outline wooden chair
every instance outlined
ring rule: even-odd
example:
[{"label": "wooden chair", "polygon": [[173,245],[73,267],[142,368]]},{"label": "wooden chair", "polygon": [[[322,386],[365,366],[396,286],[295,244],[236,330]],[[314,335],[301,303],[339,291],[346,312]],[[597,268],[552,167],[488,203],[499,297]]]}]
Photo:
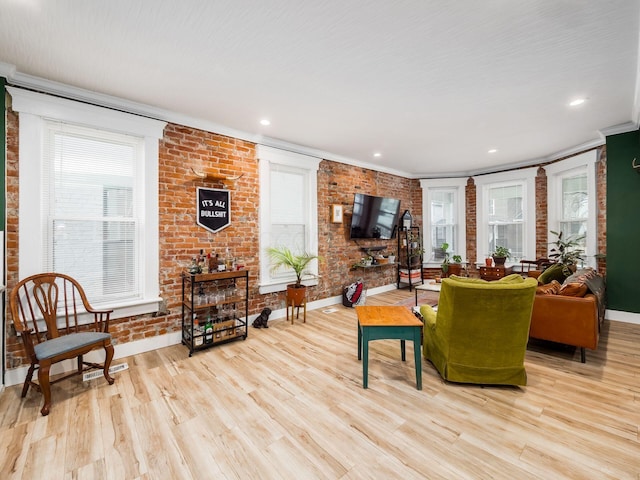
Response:
[{"label": "wooden chair", "polygon": [[[109,374],[109,369],[114,353],[108,328],[111,310],[96,310],[91,307],[81,286],[76,280],[66,275],[57,273],[44,273],[31,276],[20,281],[12,290],[10,296],[10,304],[13,321],[17,334],[21,336],[30,364],[22,391],[22,398],[26,396],[29,386],[33,387],[44,395],[44,404],[41,410],[42,416],[49,415],[51,403],[51,384],[96,368],[102,369],[105,378],[110,385],[115,381]],[[51,365],[71,358],[77,358],[77,370],[53,381],[49,379]],[[107,356],[103,365],[83,361],[83,355],[97,348],[103,348]],[[38,369],[38,383],[32,381],[33,373]]]},{"label": "wooden chair", "polygon": [[521,260],[521,271],[523,275],[530,277],[536,278],[550,265],[555,262],[547,258],[539,258],[535,260]]}]

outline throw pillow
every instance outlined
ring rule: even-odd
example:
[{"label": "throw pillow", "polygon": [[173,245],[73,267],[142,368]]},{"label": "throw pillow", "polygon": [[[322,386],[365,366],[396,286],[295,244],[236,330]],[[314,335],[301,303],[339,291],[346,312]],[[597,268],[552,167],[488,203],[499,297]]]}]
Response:
[{"label": "throw pillow", "polygon": [[542,285],[549,283],[553,280],[557,280],[559,282],[563,282],[565,278],[565,274],[563,272],[563,266],[560,264],[553,264],[543,271],[541,275],[538,278],[538,283]]},{"label": "throw pillow", "polygon": [[553,280],[549,283],[544,285],[539,285],[536,290],[536,295],[555,295],[559,293],[562,287],[562,286],[557,280]]},{"label": "throw pillow", "polygon": [[565,282],[560,289],[559,294],[565,296],[579,297],[583,297],[587,292],[588,288],[586,284],[579,282],[575,282],[567,283]]},{"label": "throw pillow", "polygon": [[594,269],[590,268],[584,268],[577,271],[570,276],[566,278],[565,283],[585,283],[587,280],[595,278],[598,274]]}]

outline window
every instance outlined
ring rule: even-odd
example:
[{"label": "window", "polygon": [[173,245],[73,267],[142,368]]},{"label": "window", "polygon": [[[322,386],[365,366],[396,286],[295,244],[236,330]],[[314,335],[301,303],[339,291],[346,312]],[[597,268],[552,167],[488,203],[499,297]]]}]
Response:
[{"label": "window", "polygon": [[444,252],[440,246],[446,242],[449,246],[448,253],[460,255],[466,260],[465,188],[467,181],[466,179],[443,179],[421,180],[421,186],[423,190],[424,231],[425,263],[440,264],[444,258]]},{"label": "window", "polygon": [[[548,214],[549,230],[562,231],[565,238],[569,236],[575,237],[584,236],[581,242],[585,252],[585,264],[595,267],[596,241],[596,213],[595,163],[598,157],[596,149],[546,166],[548,189]],[[554,235],[549,235],[549,243],[554,239]]]},{"label": "window", "polygon": [[535,182],[536,168],[531,168],[474,177],[476,185],[477,225],[477,246],[478,262],[493,252],[498,245],[510,249],[511,255],[507,263],[517,263],[523,258],[535,258]]},{"label": "window", "polygon": [[82,284],[93,306],[114,308],[114,318],[156,311],[159,300],[157,191],[158,145],[165,123],[36,93],[10,88],[14,109],[20,114],[20,171],[30,173],[20,176],[20,212],[19,277],[23,277],[44,271],[57,271],[75,277]]},{"label": "window", "polygon": [[489,186],[487,190],[487,195],[489,203],[488,220],[489,252],[493,252],[499,246],[508,248],[513,258],[522,258],[524,245],[523,200],[523,184],[513,184],[515,185]]},{"label": "window", "polygon": [[[260,176],[260,250],[259,254],[261,271],[259,293],[267,293],[285,290],[287,285],[296,279],[292,271],[281,270],[272,272],[269,257],[264,253],[268,247],[287,246],[294,252],[308,252],[314,254],[318,253],[317,226],[317,172],[321,159],[264,146],[258,146],[258,152]],[[310,265],[309,272],[317,275],[318,271],[317,260]],[[304,284],[317,284],[315,278]]]}]

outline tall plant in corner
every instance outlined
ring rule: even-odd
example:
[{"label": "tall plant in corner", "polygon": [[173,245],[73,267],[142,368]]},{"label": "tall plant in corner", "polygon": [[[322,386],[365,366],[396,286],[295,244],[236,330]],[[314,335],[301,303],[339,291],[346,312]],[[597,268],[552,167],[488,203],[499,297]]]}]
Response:
[{"label": "tall plant in corner", "polygon": [[563,273],[567,276],[574,272],[577,267],[578,263],[585,259],[581,256],[585,253],[580,242],[586,237],[584,235],[575,237],[569,236],[563,239],[563,232],[550,231],[550,233],[556,236],[556,240],[549,244],[554,246],[550,249],[549,258],[554,260],[558,263],[562,265]]}]

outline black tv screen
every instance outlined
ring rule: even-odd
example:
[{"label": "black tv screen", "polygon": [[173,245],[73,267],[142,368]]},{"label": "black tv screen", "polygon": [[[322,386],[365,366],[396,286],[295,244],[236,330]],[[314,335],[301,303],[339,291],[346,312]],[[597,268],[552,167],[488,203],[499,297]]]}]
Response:
[{"label": "black tv screen", "polygon": [[353,212],[351,224],[350,235],[351,239],[379,239],[386,240],[394,238],[399,215],[400,203],[400,199],[388,198],[356,193],[354,196]]}]

